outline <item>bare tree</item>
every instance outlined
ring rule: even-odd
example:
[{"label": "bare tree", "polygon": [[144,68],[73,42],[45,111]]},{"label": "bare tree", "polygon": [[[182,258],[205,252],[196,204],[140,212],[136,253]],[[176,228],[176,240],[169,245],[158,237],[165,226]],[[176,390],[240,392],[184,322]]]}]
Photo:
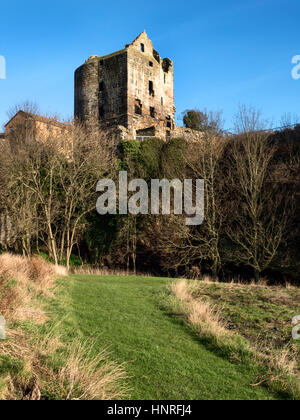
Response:
[{"label": "bare tree", "polygon": [[231,166],[228,181],[231,186],[232,204],[231,211],[233,220],[227,226],[227,233],[229,237],[236,246],[231,256],[231,260],[237,263],[242,263],[253,268],[256,280],[258,280],[262,271],[269,267],[276,255],[285,233],[288,217],[284,196],[281,192],[278,180],[272,178],[271,163],[277,147],[269,143],[270,132],[264,130],[265,126],[261,119],[260,113],[251,108],[241,107],[238,115],[236,127],[239,134],[230,144],[231,154],[230,162]]},{"label": "bare tree", "polygon": [[[184,166],[180,171],[190,178],[197,179],[203,179],[205,187],[205,206],[204,210],[205,218],[203,225],[192,227],[187,227],[183,218],[172,218],[167,225],[172,225],[176,233],[167,235],[164,241],[165,245],[168,249],[169,253],[173,254],[174,258],[165,260],[169,262],[177,269],[181,266],[185,266],[187,271],[192,266],[200,266],[210,270],[215,278],[218,274],[222,265],[220,247],[220,240],[225,216],[223,204],[225,200],[224,197],[223,185],[224,181],[221,170],[221,166],[224,150],[227,142],[226,138],[222,136],[222,123],[221,112],[209,112],[206,110],[201,113],[195,111],[198,118],[205,127],[201,139],[194,142],[190,142],[187,146],[187,150],[184,154]],[[193,116],[190,111],[185,117]]]},{"label": "bare tree", "polygon": [[16,105],[12,107],[7,111],[7,115],[9,119],[13,118],[19,111],[23,111],[32,114],[39,115],[40,113],[41,112],[38,104],[34,102],[28,100],[24,102]]},{"label": "bare tree", "polygon": [[98,181],[104,174],[109,175],[111,169],[115,169],[116,158],[112,139],[98,130],[87,133],[83,127],[69,125],[68,129],[60,132],[50,132],[47,139],[40,141],[34,137],[33,133],[23,130],[12,133],[10,141],[11,146],[7,152],[5,165],[0,170],[3,180],[2,185],[6,185],[3,190],[5,209],[13,222],[16,242],[20,242],[24,254],[30,254],[33,236],[37,238],[37,243],[43,243],[56,264],[65,261],[68,267],[74,245],[78,242],[78,234],[85,228],[85,216],[96,207],[96,185]]},{"label": "bare tree", "polygon": [[281,118],[280,123],[281,127],[286,128],[294,128],[292,127],[300,123],[300,118],[299,116],[295,114],[293,115],[290,113],[285,113]]},{"label": "bare tree", "polygon": [[189,176],[195,179],[203,179],[205,187],[205,206],[204,210],[205,218],[203,225],[191,227],[185,226],[184,219],[177,217],[177,220],[173,219],[174,229],[176,229],[176,234],[166,236],[165,243],[169,251],[175,253],[177,257],[172,259],[173,265],[178,267],[181,265],[186,267],[197,266],[206,266],[212,273],[215,278],[218,274],[222,265],[220,243],[224,220],[226,216],[223,204],[225,202],[223,185],[224,181],[221,171],[221,164],[224,150],[227,140],[211,132],[205,132],[201,141],[189,144],[189,150],[185,158],[185,163],[189,171]]},{"label": "bare tree", "polygon": [[36,202],[36,198],[33,192],[26,187],[23,182],[28,176],[30,169],[28,165],[29,161],[28,148],[29,147],[28,138],[24,137],[22,140],[14,138],[14,143],[20,143],[18,148],[12,148],[9,139],[6,140],[6,146],[0,156],[0,192],[2,212],[8,217],[11,225],[9,240],[9,245],[14,248],[18,249],[20,247],[24,255],[30,255],[31,251],[31,245],[32,237],[36,232],[37,209]]},{"label": "bare tree", "polygon": [[220,243],[225,217],[227,216],[224,210],[224,204],[226,200],[224,196],[225,192],[224,187],[224,178],[222,172],[222,161],[225,147],[227,143],[226,139],[209,132],[206,132],[201,142],[194,145],[194,152],[189,156],[197,156],[196,160],[189,159],[188,164],[192,170],[193,176],[204,180],[205,188],[205,218],[204,223],[200,226],[189,229],[188,237],[189,249],[188,254],[190,259],[193,258],[197,261],[206,261],[214,277],[216,278],[222,266],[221,247]]},{"label": "bare tree", "polygon": [[74,126],[70,140],[72,152],[72,156],[66,160],[59,160],[59,164],[57,170],[57,182],[61,189],[62,211],[61,218],[62,230],[60,236],[60,258],[61,260],[65,249],[65,256],[68,267],[73,248],[77,241],[77,235],[80,230],[84,229],[86,223],[85,219],[88,214],[95,209],[97,196],[95,188],[98,180],[104,176],[109,177],[115,172],[117,164],[114,147],[113,139],[106,134],[96,129],[92,132],[86,132],[82,127]]}]

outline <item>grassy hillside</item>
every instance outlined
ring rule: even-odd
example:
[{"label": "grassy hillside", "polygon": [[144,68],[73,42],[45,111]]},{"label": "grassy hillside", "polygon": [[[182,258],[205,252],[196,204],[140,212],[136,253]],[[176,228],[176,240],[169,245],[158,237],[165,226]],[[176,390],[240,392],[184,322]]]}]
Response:
[{"label": "grassy hillside", "polygon": [[265,347],[276,352],[286,348],[290,354],[295,356],[300,372],[300,362],[299,358],[300,350],[300,341],[292,340],[292,319],[296,316],[300,314],[300,289],[292,286],[285,288],[283,287],[252,284],[216,283],[203,281],[197,282],[197,286],[194,290],[194,296],[207,301],[214,305],[219,309],[221,317],[228,329],[236,331],[248,340],[255,346]]},{"label": "grassy hillside", "polygon": [[93,351],[97,353],[97,348],[108,347],[114,360],[120,363],[125,363],[125,370],[129,376],[128,383],[130,388],[129,397],[135,399],[271,399],[280,398],[263,387],[255,387],[251,386],[257,379],[258,372],[240,364],[234,364],[210,352],[199,341],[196,334],[192,332],[181,318],[173,316],[167,306],[163,303],[167,293],[167,280],[154,278],[95,276],[73,275],[66,281],[61,281],[59,300],[55,300],[49,309],[56,314],[56,321],[62,318],[61,333],[64,341],[79,338],[83,341],[91,338],[96,341]]}]

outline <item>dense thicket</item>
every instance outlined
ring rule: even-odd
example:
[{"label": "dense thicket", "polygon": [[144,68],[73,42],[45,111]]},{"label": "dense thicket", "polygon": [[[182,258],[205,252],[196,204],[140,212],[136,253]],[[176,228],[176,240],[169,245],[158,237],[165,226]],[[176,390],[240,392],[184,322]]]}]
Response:
[{"label": "dense thicket", "polygon": [[[197,277],[206,272],[225,278],[234,275],[244,278],[267,276],[273,279],[299,278],[300,264],[299,200],[300,128],[273,133],[264,131],[248,118],[243,120],[243,127],[233,136],[225,136],[209,130],[205,131],[201,141],[187,143],[181,139],[173,139],[167,142],[154,138],[143,141],[123,141],[116,150],[110,139],[99,132],[87,133],[79,127],[73,129],[71,139],[68,133],[68,153],[57,147],[58,138],[50,138],[42,143],[23,133],[10,139],[12,147],[3,148],[0,158],[0,213],[9,217],[10,229],[8,237],[1,244],[1,250],[10,250],[27,255],[44,252],[57,263],[74,263],[142,271],[163,275],[179,275]],[[151,179],[205,179],[205,222],[198,226],[185,226],[185,215],[112,215],[100,216],[95,209],[97,197],[96,184],[99,179],[108,177],[117,181],[119,170],[127,170],[129,179],[142,178],[150,184]]]}]

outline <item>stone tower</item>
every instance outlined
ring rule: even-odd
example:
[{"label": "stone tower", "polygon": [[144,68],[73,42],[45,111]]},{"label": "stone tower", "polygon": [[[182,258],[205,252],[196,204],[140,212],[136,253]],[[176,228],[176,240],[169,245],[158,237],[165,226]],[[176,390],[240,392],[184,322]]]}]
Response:
[{"label": "stone tower", "polygon": [[127,138],[131,139],[146,136],[154,136],[165,138],[172,136],[172,132],[175,128],[174,116],[175,112],[174,101],[174,78],[173,63],[169,58],[161,59],[158,52],[154,50],[153,44],[144,31],[131,44],[126,45],[124,49],[103,57],[92,56],[80,67],[75,71],[75,117],[86,124],[99,124],[106,127],[121,127]]}]

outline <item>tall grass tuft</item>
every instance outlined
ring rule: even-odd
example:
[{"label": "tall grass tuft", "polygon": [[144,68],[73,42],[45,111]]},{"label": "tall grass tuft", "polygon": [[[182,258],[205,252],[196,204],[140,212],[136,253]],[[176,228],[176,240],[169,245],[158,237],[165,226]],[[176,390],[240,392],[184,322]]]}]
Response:
[{"label": "tall grass tuft", "polygon": [[46,297],[50,295],[54,279],[58,276],[67,275],[63,267],[57,267],[45,261],[40,257],[34,256],[27,258],[7,253],[0,255],[0,313],[9,320],[21,321],[28,320],[42,322],[46,320],[43,310],[37,305],[36,301],[38,297],[42,296]]}]

